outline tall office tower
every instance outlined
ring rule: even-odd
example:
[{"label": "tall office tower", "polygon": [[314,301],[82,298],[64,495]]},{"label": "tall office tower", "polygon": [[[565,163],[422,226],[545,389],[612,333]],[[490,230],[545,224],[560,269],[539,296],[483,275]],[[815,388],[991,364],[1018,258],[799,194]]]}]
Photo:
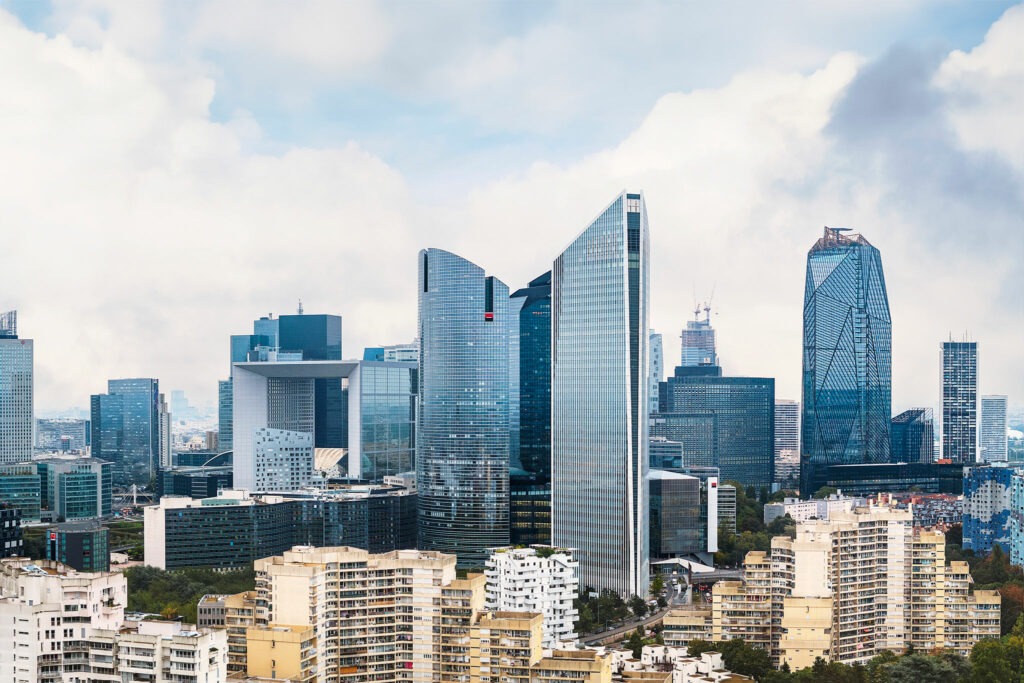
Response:
[{"label": "tall office tower", "polygon": [[931,408],[913,408],[893,417],[891,421],[891,439],[890,458],[893,463],[910,463],[917,462],[930,463],[934,461],[934,425],[933,412]]},{"label": "tall office tower", "polygon": [[800,432],[799,428],[800,410],[800,405],[797,401],[782,399],[776,399],[775,403],[774,426],[774,481],[786,488],[797,487],[799,480],[799,444]]},{"label": "tall office tower", "polygon": [[511,432],[510,455],[510,542],[514,545],[546,544],[550,542],[551,406],[551,275],[549,271],[511,295],[509,304],[511,322],[510,339],[510,413]]},{"label": "tall office tower", "polygon": [[[337,315],[299,313],[295,315],[283,315],[278,318],[278,337],[279,351],[285,353],[301,353],[302,361],[342,360],[342,317]],[[346,413],[346,399],[341,378],[319,378],[314,381],[316,406],[315,443],[318,448],[348,448],[348,427]]]},{"label": "tall office tower", "polygon": [[0,464],[24,462],[31,459],[33,443],[33,341],[28,339],[18,339],[15,310],[0,315]]},{"label": "tall office tower", "polygon": [[974,463],[977,458],[977,413],[978,405],[977,382],[977,342],[942,342],[942,421],[941,425],[942,457],[956,463]]},{"label": "tall office tower", "polygon": [[649,466],[648,444],[649,242],[647,211],[642,194],[620,194],[556,259],[553,270],[552,309],[552,540],[555,545],[577,549],[581,585],[615,590],[623,595],[647,595],[649,546],[647,474]]},{"label": "tall office tower", "polygon": [[416,442],[416,462],[421,548],[457,554],[460,566],[482,567],[491,548],[509,545],[510,377],[510,335],[509,292],[506,285],[471,262],[441,249],[426,249],[419,253],[418,318],[421,344]]},{"label": "tall office tower", "polygon": [[[695,320],[687,322],[687,326],[681,333],[681,367],[715,366],[719,365],[716,349],[716,341],[715,332],[710,323],[710,304],[695,309]],[[702,309],[705,315],[702,321],[699,316]]]},{"label": "tall office tower", "polygon": [[719,467],[723,481],[738,481],[746,486],[769,487],[773,484],[775,384],[773,378],[723,377],[708,368],[678,367],[665,384],[661,404],[661,412],[653,417],[651,428],[652,435],[682,442],[684,465]]},{"label": "tall office tower", "polygon": [[218,451],[223,452],[233,450],[233,390],[231,378],[227,380],[218,380]]},{"label": "tall office tower", "polygon": [[172,445],[173,440],[172,427],[172,416],[169,410],[165,395],[161,393],[159,396],[158,418],[159,422],[159,449],[158,462],[161,469],[173,466],[172,457]]},{"label": "tall office tower", "polygon": [[981,397],[980,455],[983,461],[987,462],[1004,461],[1008,460],[1007,413],[1007,395],[987,395]]},{"label": "tall office tower", "polygon": [[648,380],[649,385],[648,392],[649,406],[648,413],[653,414],[659,412],[659,385],[664,377],[663,335],[652,330],[649,339],[649,357]]},{"label": "tall office tower", "polygon": [[115,485],[148,484],[159,466],[161,428],[159,414],[159,380],[146,378],[109,380],[107,394],[91,395],[91,454],[99,459],[114,463],[113,481]]},{"label": "tall office tower", "polygon": [[888,462],[890,445],[891,391],[891,320],[880,254],[861,234],[844,235],[845,228],[825,228],[824,235],[808,251],[804,305],[803,362],[803,389],[801,427],[801,493],[807,497],[825,484],[825,470],[830,465]]}]

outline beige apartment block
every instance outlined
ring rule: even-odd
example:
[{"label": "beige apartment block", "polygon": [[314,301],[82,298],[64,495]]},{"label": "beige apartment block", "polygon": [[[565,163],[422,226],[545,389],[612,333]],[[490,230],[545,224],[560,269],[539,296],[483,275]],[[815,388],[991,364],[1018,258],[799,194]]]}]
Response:
[{"label": "beige apartment block", "polygon": [[276,625],[267,627],[250,627],[246,634],[249,655],[247,661],[247,674],[252,677],[275,679],[282,679],[295,683],[312,683],[317,680],[317,670],[316,635],[312,626],[291,626]]},{"label": "beige apartment block", "polygon": [[533,683],[553,683],[567,681],[578,683],[611,683],[612,677],[611,656],[591,650],[555,650],[531,667]]},{"label": "beige apartment block", "polygon": [[665,640],[667,645],[682,645],[694,638],[721,640],[739,638],[769,651],[777,667],[787,662],[792,670],[809,666],[819,656],[831,661],[864,662],[883,651],[948,649],[967,656],[978,639],[999,636],[999,595],[989,591],[970,592],[971,577],[964,562],[945,563],[945,536],[939,531],[914,531],[911,511],[880,505],[833,512],[828,520],[808,520],[797,524],[796,538],[774,537],[770,553],[750,552],[745,560],[743,581],[721,581],[713,588],[711,609],[675,610],[665,618]]}]

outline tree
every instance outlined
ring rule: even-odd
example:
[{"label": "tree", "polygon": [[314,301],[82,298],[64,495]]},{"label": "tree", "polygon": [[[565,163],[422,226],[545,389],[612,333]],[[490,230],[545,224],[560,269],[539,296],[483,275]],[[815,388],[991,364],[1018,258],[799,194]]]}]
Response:
[{"label": "tree", "polygon": [[716,651],[716,644],[705,640],[695,639],[687,642],[687,648],[689,656],[694,657],[698,657],[705,652]]},{"label": "tree", "polygon": [[648,612],[648,606],[645,600],[637,595],[630,598],[629,607],[635,616],[642,619]]},{"label": "tree", "polygon": [[970,674],[971,668],[968,662],[958,657],[954,659],[915,653],[903,656],[888,668],[888,683],[943,683],[966,680]]},{"label": "tree", "polygon": [[642,649],[644,645],[644,639],[642,627],[637,627],[637,629],[632,632],[627,642],[626,647],[632,651],[634,658],[640,658],[642,653]]},{"label": "tree", "polygon": [[[1019,680],[1019,666],[1015,669],[1009,653],[1005,650],[1006,646],[1001,640],[987,639],[975,644],[971,652],[970,659],[972,667],[972,674],[969,680],[973,683],[1006,683]],[[1019,660],[1019,646],[1017,655]]]},{"label": "tree", "polygon": [[813,494],[812,499],[824,499],[829,497],[829,496],[838,492],[838,489],[828,486],[822,486]]},{"label": "tree", "polygon": [[1008,583],[998,589],[1002,599],[1001,610],[1001,634],[1009,634],[1019,624],[1024,613],[1024,586],[1017,583]]},{"label": "tree", "polygon": [[663,577],[660,573],[656,573],[650,584],[649,591],[651,595],[656,596],[660,595],[665,588],[665,582]]}]

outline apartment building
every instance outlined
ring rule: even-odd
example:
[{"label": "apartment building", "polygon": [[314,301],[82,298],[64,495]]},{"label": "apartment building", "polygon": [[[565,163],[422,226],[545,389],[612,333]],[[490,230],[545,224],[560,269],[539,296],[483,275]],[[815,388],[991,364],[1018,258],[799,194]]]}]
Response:
[{"label": "apartment building", "polygon": [[[401,550],[376,555],[350,547],[315,548],[299,545],[281,555],[255,562],[256,582],[252,624],[246,631],[248,658],[245,669],[248,675],[268,678],[289,676],[308,683],[380,680],[476,683],[551,681],[565,680],[610,683],[610,668],[601,657],[555,651],[544,657],[542,613],[485,609],[487,577],[479,574],[457,579],[454,556],[430,551]],[[225,599],[225,626],[232,619],[232,597]]]},{"label": "apartment building", "polygon": [[62,683],[66,674],[88,670],[88,653],[82,641],[93,628],[118,628],[123,620],[127,596],[127,583],[123,575],[104,572],[83,573],[52,561],[34,561],[23,558],[0,559],[0,641],[6,645],[0,648],[0,681],[7,683]]},{"label": "apartment building", "polygon": [[142,619],[128,622],[116,629],[89,629],[81,643],[83,652],[87,659],[81,662],[76,674],[64,674],[63,683],[122,683],[126,681],[144,681],[148,683],[219,683],[226,680],[227,648],[227,633],[220,629],[197,629],[195,625],[171,621]]},{"label": "apartment building", "polygon": [[538,613],[543,616],[543,631],[542,646],[547,649],[564,648],[567,644],[576,642],[574,626],[579,614],[573,603],[579,592],[578,563],[571,549],[536,545],[528,548],[501,548],[494,551],[486,562],[486,597],[485,606],[488,610]]},{"label": "apartment building", "polygon": [[999,595],[993,591],[969,592],[970,576],[964,562],[945,563],[945,537],[940,531],[914,531],[911,512],[883,504],[832,513],[829,520],[810,520],[798,523],[795,539],[775,537],[769,553],[754,551],[746,556],[743,581],[721,581],[713,588],[711,608],[674,612],[665,619],[665,644],[681,645],[691,639],[729,640],[737,637],[769,651],[776,666],[786,663],[793,670],[810,666],[816,657],[845,662],[864,662],[883,651],[947,649],[967,656],[978,639],[999,636]]}]

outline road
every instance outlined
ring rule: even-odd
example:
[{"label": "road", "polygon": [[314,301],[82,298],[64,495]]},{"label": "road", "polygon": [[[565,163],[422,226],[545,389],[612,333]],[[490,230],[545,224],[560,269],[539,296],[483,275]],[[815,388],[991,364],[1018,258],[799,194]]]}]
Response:
[{"label": "road", "polygon": [[604,644],[610,640],[618,640],[620,636],[627,634],[634,630],[641,625],[645,626],[659,622],[674,606],[670,605],[664,609],[650,615],[642,619],[635,619],[627,622],[620,626],[600,633],[590,634],[581,639],[585,645],[597,645]]}]

